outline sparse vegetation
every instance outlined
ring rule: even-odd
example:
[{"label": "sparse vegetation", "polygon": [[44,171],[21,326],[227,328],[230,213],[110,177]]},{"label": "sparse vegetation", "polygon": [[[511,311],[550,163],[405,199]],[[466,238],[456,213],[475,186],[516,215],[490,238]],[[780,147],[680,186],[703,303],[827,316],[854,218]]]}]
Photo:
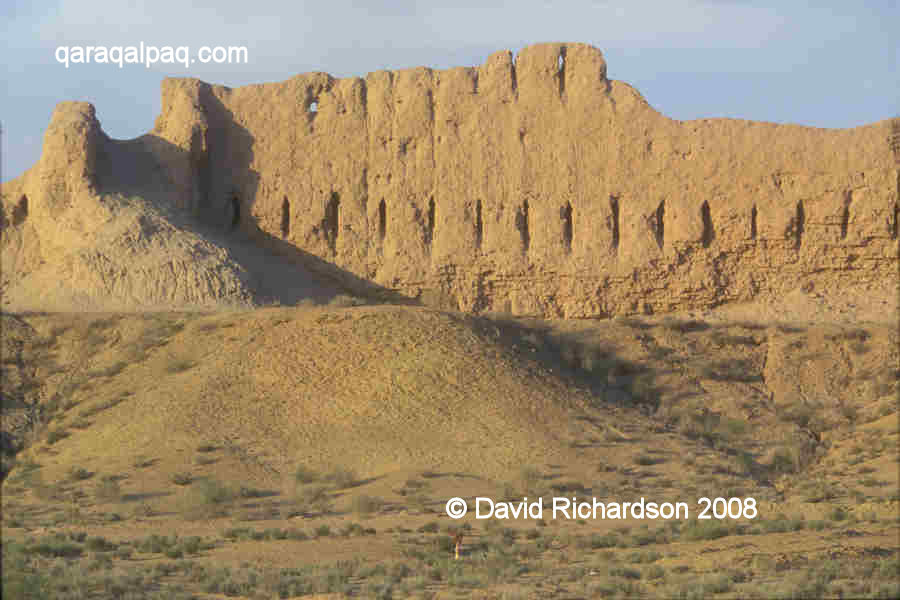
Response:
[{"label": "sparse vegetation", "polygon": [[341,489],[352,487],[357,484],[358,480],[357,476],[353,470],[341,467],[336,468],[325,476],[325,480],[334,484],[336,488]]},{"label": "sparse vegetation", "polygon": [[[370,475],[368,466],[335,463],[318,473],[305,464],[288,470],[284,493],[249,486],[259,475],[229,482],[205,477],[235,464],[266,468],[273,452],[260,435],[260,452],[244,450],[216,429],[190,441],[176,463],[165,444],[141,446],[151,457],[126,454],[121,464],[93,450],[70,458],[69,453],[132,410],[106,411],[138,393],[135,409],[166,399],[130,378],[146,367],[131,364],[149,359],[162,376],[175,357],[200,365],[186,334],[171,348],[155,353],[187,323],[189,333],[219,331],[209,340],[228,345],[227,335],[243,340],[239,318],[230,326],[153,315],[141,318],[151,333],[146,340],[118,344],[135,355],[114,355],[121,320],[95,326],[92,340],[73,328],[44,345],[44,372],[70,378],[66,394],[42,389],[43,398],[53,399],[18,458],[3,456],[3,597],[144,597],[146,589],[168,599],[203,594],[267,598],[326,593],[356,597],[496,596],[501,597],[893,597],[898,590],[897,552],[875,541],[900,527],[890,508],[899,495],[886,456],[896,457],[896,425],[877,419],[895,413],[896,369],[878,366],[886,354],[880,332],[841,333],[833,339],[854,362],[851,370],[820,379],[838,387],[812,393],[800,375],[784,375],[785,382],[760,381],[763,365],[792,341],[804,348],[784,349],[788,360],[826,361],[829,353],[812,331],[711,324],[697,320],[623,319],[591,323],[543,323],[510,317],[473,319],[472,337],[498,355],[498,362],[453,362],[478,346],[435,359],[416,337],[390,346],[392,386],[371,385],[375,406],[401,415],[408,405],[427,409],[436,380],[464,391],[484,368],[505,387],[501,365],[514,365],[555,408],[564,403],[540,382],[546,377],[580,400],[591,408],[563,426],[553,421],[560,455],[537,466],[514,463],[495,480],[436,460],[434,469],[422,472],[422,465]],[[547,495],[652,500],[710,495],[759,499],[758,519],[669,522],[649,526],[547,518]],[[545,520],[450,523],[442,513],[450,490],[472,488],[471,493],[516,501],[544,496]],[[175,536],[184,519],[201,519],[192,529],[228,515],[228,529],[212,538]],[[92,362],[80,372],[66,361],[60,345],[87,340]],[[301,558],[287,569],[256,561],[257,544],[268,543],[269,558],[283,552],[297,558],[316,553],[316,564]],[[693,559],[725,547],[738,559],[722,570]],[[217,555],[225,547],[247,559],[244,565],[218,566]],[[335,377],[329,365],[308,363],[298,373]],[[317,466],[339,455],[328,451],[298,454]],[[526,392],[506,416],[536,410]],[[795,560],[809,550],[808,538],[830,554]],[[460,408],[441,404],[440,416],[454,423]],[[303,527],[274,528],[265,523],[275,517]],[[375,530],[369,521],[397,519],[403,522]],[[273,313],[264,326],[279,327],[289,320]],[[186,461],[198,472],[172,472],[171,466]],[[501,437],[517,453],[515,428]],[[41,535],[34,532],[74,528],[72,535]],[[464,532],[458,561],[451,535]],[[327,562],[332,547],[341,547],[341,562]],[[491,432],[491,411],[477,426]],[[115,534],[93,528],[120,522]],[[354,359],[361,378],[370,365]],[[791,336],[772,351],[766,342]],[[168,416],[177,415],[172,405],[161,405]],[[780,392],[774,399],[765,395],[768,386]],[[366,334],[382,336],[383,323]]]},{"label": "sparse vegetation", "polygon": [[122,494],[119,482],[116,477],[107,475],[102,477],[96,486],[95,491],[95,496],[99,503],[116,503],[120,501]]},{"label": "sparse vegetation", "polygon": [[301,465],[296,468],[294,475],[295,481],[299,484],[307,484],[312,483],[318,480],[319,476],[316,472],[302,465]]},{"label": "sparse vegetation", "polygon": [[172,482],[177,485],[182,486],[190,485],[193,481],[193,477],[190,473],[184,472],[179,472],[172,475]]},{"label": "sparse vegetation", "polygon": [[362,515],[369,515],[380,510],[383,506],[384,502],[382,499],[365,495],[360,495],[353,498],[352,507],[355,513]]}]

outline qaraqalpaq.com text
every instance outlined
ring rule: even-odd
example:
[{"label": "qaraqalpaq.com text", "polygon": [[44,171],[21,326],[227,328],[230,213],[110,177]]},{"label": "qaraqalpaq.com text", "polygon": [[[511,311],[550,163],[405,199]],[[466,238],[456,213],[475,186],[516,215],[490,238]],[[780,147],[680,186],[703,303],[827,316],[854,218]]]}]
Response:
[{"label": "qaraqalpaq.com text", "polygon": [[197,62],[204,64],[246,64],[248,60],[248,49],[244,46],[202,46],[194,55],[188,46],[153,46],[141,42],[135,46],[58,46],[55,51],[55,59],[67,68],[71,65],[88,64],[115,64],[121,69],[127,64],[143,65],[148,68],[157,64],[180,64],[187,68]]}]

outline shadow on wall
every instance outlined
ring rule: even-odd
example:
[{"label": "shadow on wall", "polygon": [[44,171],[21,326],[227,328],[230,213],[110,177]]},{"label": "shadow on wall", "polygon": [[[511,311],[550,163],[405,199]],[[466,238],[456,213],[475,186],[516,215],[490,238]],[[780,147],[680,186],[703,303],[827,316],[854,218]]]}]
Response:
[{"label": "shadow on wall", "polygon": [[198,214],[205,223],[219,226],[228,231],[240,229],[249,232],[253,231],[248,218],[252,213],[251,206],[248,201],[256,196],[260,178],[259,173],[250,168],[254,157],[253,147],[254,139],[248,130],[236,122],[233,114],[212,92],[210,86],[205,85],[200,88],[200,102],[204,109],[207,121],[206,144],[207,152],[196,164],[192,164],[198,196]]},{"label": "shadow on wall", "polygon": [[[314,274],[330,281],[347,293],[382,302],[389,302],[398,304],[417,305],[421,304],[418,300],[410,298],[394,290],[386,288],[371,281],[360,277],[313,254],[305,251],[284,240],[265,232],[254,224],[244,226],[253,228],[247,233],[255,244],[285,259],[290,263],[303,268]],[[291,299],[281,299],[282,304],[291,304],[296,303]]]},{"label": "shadow on wall", "polygon": [[[358,276],[263,230],[252,215],[259,188],[260,174],[252,169],[254,139],[248,130],[234,121],[233,114],[206,88],[203,99],[209,125],[207,143],[209,150],[204,164],[197,175],[201,183],[201,220],[206,224],[219,227],[233,236],[243,233],[260,247],[276,254],[291,264],[305,269],[332,282],[345,291],[375,300],[417,305],[417,301]],[[340,204],[338,193],[331,193],[321,226],[332,253],[336,250]],[[290,231],[290,203],[286,196],[282,202],[280,232],[282,238],[288,238]],[[292,304],[297,300],[276,286],[270,292],[283,303]],[[382,206],[382,222],[380,226],[383,233],[386,217]],[[244,262],[250,272],[254,272],[253,267]]]},{"label": "shadow on wall", "polygon": [[[254,290],[260,301],[272,301],[291,306],[309,298],[324,303],[332,297],[347,291],[372,297],[409,301],[337,267],[288,243],[262,232],[251,217],[252,200],[258,187],[259,175],[248,166],[252,155],[253,139],[245,129],[231,123],[229,135],[215,134],[218,144],[238,139],[240,147],[232,155],[241,156],[240,163],[228,163],[214,170],[215,157],[227,155],[226,148],[210,149],[212,157],[195,164],[187,151],[154,134],[148,134],[132,140],[107,140],[99,151],[96,183],[101,194],[121,194],[125,199],[137,196],[162,209],[172,224],[215,245],[228,248],[229,258],[252,275],[255,281]],[[193,185],[191,203],[197,202],[197,211],[173,201],[173,197],[183,197],[177,185]],[[27,198],[17,206],[9,220],[15,224],[27,217]],[[179,183],[177,176],[191,174]],[[222,115],[214,116],[217,121],[228,118]],[[322,276],[322,281],[316,281],[315,274]]]}]

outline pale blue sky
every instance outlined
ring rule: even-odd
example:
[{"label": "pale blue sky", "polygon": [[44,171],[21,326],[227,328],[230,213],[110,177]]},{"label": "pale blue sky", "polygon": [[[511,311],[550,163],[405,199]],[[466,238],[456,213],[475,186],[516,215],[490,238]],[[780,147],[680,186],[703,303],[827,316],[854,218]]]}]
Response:
[{"label": "pale blue sky", "polygon": [[[607,58],[609,77],[633,84],[656,109],[673,118],[731,117],[834,128],[852,127],[900,115],[900,78],[897,73],[900,6],[896,0],[854,2],[749,1],[725,0],[665,1],[477,2],[469,0],[424,2],[323,0],[291,2],[264,0],[153,0],[4,0],[0,6],[0,30],[6,32],[0,67],[0,119],[2,123],[2,181],[17,176],[39,159],[44,130],[55,105],[62,100],[85,100],[94,103],[104,130],[114,138],[132,138],[150,130],[160,109],[159,84],[164,76],[189,76],[230,86],[286,79],[300,72],[325,71],[341,78],[384,68],[473,66],[481,63],[491,52],[546,41],[587,42],[601,49]],[[136,45],[140,42],[158,46],[247,46],[249,64],[172,66],[60,65],[54,57],[57,46],[92,45]]]}]

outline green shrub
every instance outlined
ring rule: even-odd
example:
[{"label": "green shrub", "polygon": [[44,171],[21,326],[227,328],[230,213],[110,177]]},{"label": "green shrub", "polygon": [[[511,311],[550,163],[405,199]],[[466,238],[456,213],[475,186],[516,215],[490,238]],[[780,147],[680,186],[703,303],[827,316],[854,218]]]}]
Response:
[{"label": "green shrub", "polygon": [[829,518],[834,521],[842,521],[848,518],[848,512],[843,508],[839,506],[835,506],[828,514]]},{"label": "green shrub", "polygon": [[198,482],[195,487],[199,493],[201,499],[205,504],[212,505],[221,505],[232,501],[235,497],[235,492],[228,486],[223,483],[213,479],[206,479]]},{"label": "green shrub", "polygon": [[174,374],[180,373],[188,370],[194,367],[196,364],[193,360],[174,359],[169,362],[166,367],[166,371],[169,373]]},{"label": "green shrub", "polygon": [[319,476],[316,472],[302,465],[297,467],[294,475],[295,481],[299,484],[307,484],[315,482]]},{"label": "green shrub", "polygon": [[727,536],[731,534],[731,528],[723,521],[716,519],[708,520],[692,520],[687,522],[681,529],[681,537],[687,541],[712,540]]},{"label": "green shrub", "polygon": [[328,487],[320,485],[314,485],[312,486],[302,486],[297,492],[297,500],[305,506],[306,508],[323,512],[328,511],[332,503],[332,499],[328,492]]},{"label": "green shrub", "polygon": [[628,567],[620,566],[615,566],[617,567],[612,567],[609,571],[610,576],[617,577],[621,577],[627,579],[640,579],[642,575],[640,571],[636,569]]},{"label": "green shrub", "polygon": [[616,547],[619,542],[619,537],[612,533],[602,535],[596,534],[591,535],[590,540],[590,546],[592,549],[609,548]]},{"label": "green shrub", "polygon": [[639,465],[644,466],[650,466],[658,464],[665,462],[665,459],[660,457],[655,457],[647,454],[643,454],[635,457],[634,462]]},{"label": "green shrub", "polygon": [[329,537],[331,534],[331,530],[329,526],[324,524],[315,528],[314,532],[317,537]]},{"label": "green shrub", "polygon": [[40,542],[26,547],[25,552],[29,554],[33,553],[49,557],[63,557],[72,558],[81,556],[83,552],[82,546],[60,539],[55,539]]},{"label": "green shrub", "polygon": [[265,497],[268,493],[264,490],[253,488],[246,486],[240,486],[238,491],[238,495],[242,498],[248,499],[251,498],[258,498]]},{"label": "green shrub", "polygon": [[659,579],[665,577],[665,572],[664,568],[659,565],[652,565],[647,568],[645,574],[647,579]]},{"label": "green shrub", "polygon": [[172,477],[172,482],[178,485],[183,486],[191,484],[193,481],[193,476],[189,473],[184,472],[174,473]]},{"label": "green shrub", "polygon": [[71,480],[75,481],[79,481],[89,479],[94,474],[82,467],[72,467],[69,471],[69,476]]},{"label": "green shrub", "polygon": [[116,550],[118,548],[118,544],[107,540],[102,537],[91,537],[86,540],[85,546],[88,550],[96,552],[107,552]]},{"label": "green shrub", "polygon": [[47,437],[46,439],[47,443],[51,445],[67,437],[69,437],[70,433],[64,429],[57,429],[55,430],[51,430],[47,433]]},{"label": "green shrub", "polygon": [[358,481],[355,473],[349,469],[339,467],[335,469],[327,475],[326,480],[331,482],[339,489],[351,487],[355,485]]}]

